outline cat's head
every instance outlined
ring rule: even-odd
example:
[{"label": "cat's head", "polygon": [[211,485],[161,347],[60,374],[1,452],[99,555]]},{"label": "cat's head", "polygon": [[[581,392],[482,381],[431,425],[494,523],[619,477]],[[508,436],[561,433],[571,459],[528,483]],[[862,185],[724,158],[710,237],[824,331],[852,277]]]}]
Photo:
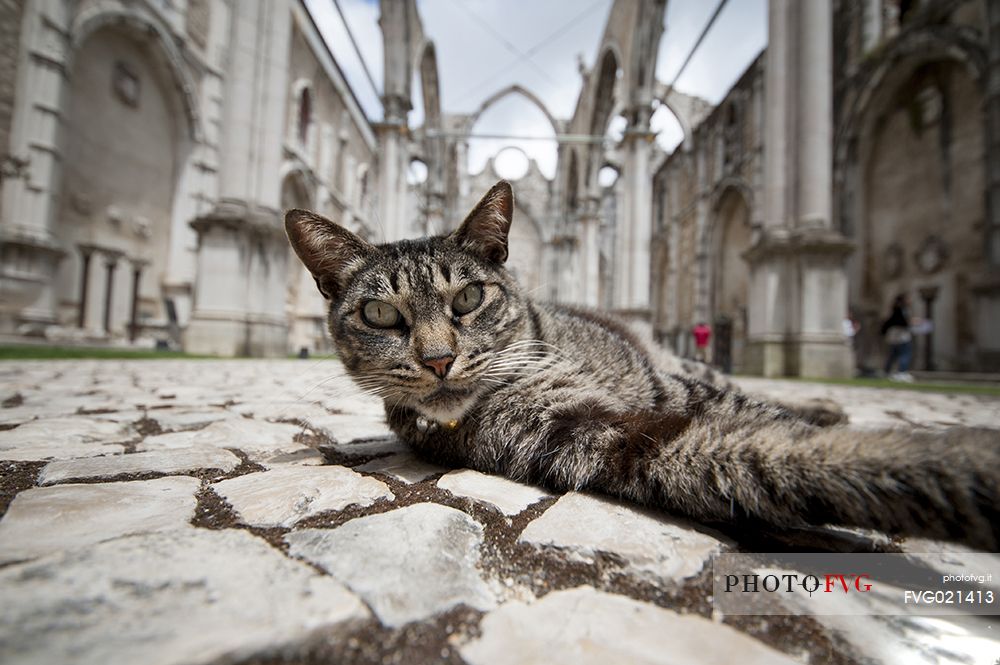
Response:
[{"label": "cat's head", "polygon": [[507,238],[514,207],[510,184],[501,180],[482,199],[457,230],[449,235],[374,245],[320,215],[302,210],[288,210],[284,222],[292,247],[314,277],[321,293],[329,300],[329,328],[340,358],[360,387],[384,397],[388,403],[408,406],[439,422],[460,418],[486,386],[500,382],[498,365],[505,348],[521,336],[527,324],[527,306],[511,274],[503,267],[508,253]]}]

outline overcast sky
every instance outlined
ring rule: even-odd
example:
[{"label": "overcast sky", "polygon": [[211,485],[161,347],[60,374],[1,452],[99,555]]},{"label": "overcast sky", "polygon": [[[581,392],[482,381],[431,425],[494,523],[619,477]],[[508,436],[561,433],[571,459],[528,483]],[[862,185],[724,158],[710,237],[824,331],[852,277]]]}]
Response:
[{"label": "overcast sky", "polygon": [[[417,0],[425,34],[435,42],[443,112],[474,112],[493,92],[515,83],[533,91],[559,119],[570,117],[580,91],[579,58],[592,68],[612,0]],[[717,103],[766,45],[767,0],[731,0],[677,83],[676,89]],[[658,80],[670,83],[717,5],[712,0],[670,0],[656,68]],[[370,120],[382,118],[381,103],[365,76],[331,0],[305,0],[308,7]],[[475,133],[499,133],[532,136],[552,136],[552,129],[541,111],[514,95],[491,107],[475,126]],[[382,86],[383,66],[381,34],[378,27],[379,5],[378,0],[339,0],[378,88]],[[516,146],[538,161],[543,174],[553,176],[556,151],[552,142],[479,139],[470,144],[470,169],[477,173],[491,156],[505,146]],[[665,109],[655,115],[653,129],[660,132],[659,143],[668,151],[680,141],[680,128]],[[415,84],[414,110],[410,115],[411,126],[422,123],[421,101]]]}]

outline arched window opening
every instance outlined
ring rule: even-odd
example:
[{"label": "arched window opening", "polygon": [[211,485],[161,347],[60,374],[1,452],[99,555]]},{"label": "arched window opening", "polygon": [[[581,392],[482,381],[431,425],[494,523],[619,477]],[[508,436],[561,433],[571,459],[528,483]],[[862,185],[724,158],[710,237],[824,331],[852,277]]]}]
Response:
[{"label": "arched window opening", "polygon": [[666,104],[660,104],[653,113],[650,119],[650,130],[656,134],[657,145],[667,153],[672,153],[683,142],[684,136],[683,128],[677,118]]},{"label": "arched window opening", "polygon": [[407,170],[406,178],[409,185],[414,186],[424,184],[428,177],[428,168],[425,162],[418,159],[410,160]]},{"label": "arched window opening", "polygon": [[[470,173],[480,173],[492,157],[500,157],[500,152],[508,148],[515,148],[522,156],[537,163],[538,168],[547,179],[555,178],[558,151],[555,132],[550,119],[538,106],[517,94],[511,94],[498,100],[483,111],[472,127],[468,155],[468,168]],[[510,154],[503,159],[520,162],[520,157]],[[488,135],[488,138],[476,138],[476,135]]]},{"label": "arched window opening", "polygon": [[300,144],[306,145],[309,137],[309,130],[312,120],[312,105],[311,94],[309,88],[303,88],[299,95],[297,130],[297,136]]},{"label": "arched window opening", "polygon": [[499,176],[505,179],[513,181],[518,180],[526,175],[530,166],[529,158],[520,148],[514,147],[507,147],[498,152],[494,158],[494,168]]},{"label": "arched window opening", "polygon": [[609,165],[604,165],[598,172],[598,183],[601,188],[608,188],[614,186],[618,179],[620,174],[618,169],[616,167]]},{"label": "arched window opening", "polygon": [[608,124],[605,136],[615,143],[621,142],[628,126],[628,122],[624,115],[619,114],[612,118]]}]

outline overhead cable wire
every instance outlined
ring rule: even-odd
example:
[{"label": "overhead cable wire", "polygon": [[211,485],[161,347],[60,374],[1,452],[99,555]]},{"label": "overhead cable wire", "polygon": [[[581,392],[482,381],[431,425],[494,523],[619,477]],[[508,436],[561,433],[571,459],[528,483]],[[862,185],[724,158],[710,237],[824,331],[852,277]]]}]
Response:
[{"label": "overhead cable wire", "polygon": [[692,59],[695,53],[701,45],[705,38],[728,1],[729,0],[720,0],[708,22],[706,24],[695,43],[687,55],[680,68],[676,73],[671,81],[668,85],[664,97],[665,99],[673,90],[675,85]]},{"label": "overhead cable wire", "polygon": [[477,92],[513,66],[524,60],[561,37],[585,18],[591,14],[593,9],[608,0],[596,0],[581,12],[515,58],[475,85],[459,96],[459,98],[467,97]]},{"label": "overhead cable wire", "polygon": [[345,15],[342,10],[340,5],[339,0],[332,0],[333,3],[347,33],[350,42],[360,62],[363,71],[377,98],[381,101],[382,94],[377,86],[364,58]]},{"label": "overhead cable wire", "polygon": [[557,81],[547,72],[536,63],[527,55],[494,28],[491,24],[476,13],[471,8],[464,0],[456,0],[456,4],[460,7],[475,21],[483,27],[508,50],[521,58],[525,59],[537,72],[556,85]]}]

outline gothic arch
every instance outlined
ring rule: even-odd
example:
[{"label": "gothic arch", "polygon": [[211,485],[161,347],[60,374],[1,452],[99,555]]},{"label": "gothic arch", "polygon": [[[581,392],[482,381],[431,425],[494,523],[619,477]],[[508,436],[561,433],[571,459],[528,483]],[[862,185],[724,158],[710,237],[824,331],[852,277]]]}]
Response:
[{"label": "gothic arch", "polygon": [[689,151],[692,147],[694,131],[698,125],[715,107],[703,99],[668,88],[664,83],[656,83],[654,98],[669,110],[680,124],[683,135],[682,149]]},{"label": "gothic arch", "polygon": [[[858,93],[851,98],[834,134],[834,178],[837,197],[834,201],[835,220],[841,232],[850,239],[864,238],[867,231],[867,220],[864,212],[866,192],[862,170],[870,162],[879,115],[890,105],[895,94],[921,67],[935,63],[954,63],[964,69],[984,96],[988,71],[986,50],[979,32],[966,26],[937,25],[931,27],[906,30],[885,45],[877,60],[868,64],[859,75]],[[863,242],[858,244],[850,260],[855,278],[851,280],[851,299],[856,306],[864,300],[867,286],[856,277],[867,260],[867,251]],[[986,162],[984,158],[983,166],[985,178]],[[868,307],[876,307],[876,303],[868,303]]]},{"label": "gothic arch", "polygon": [[470,132],[483,113],[502,99],[511,95],[519,95],[538,108],[546,117],[556,135],[560,134],[560,124],[541,99],[529,90],[517,84],[513,84],[496,92],[484,101],[480,106],[469,118],[467,127]]},{"label": "gothic arch", "polygon": [[578,150],[574,147],[569,148],[569,166],[567,170],[567,181],[565,193],[566,210],[570,213],[575,212],[578,208],[580,200],[580,187]]},{"label": "gothic arch", "polygon": [[714,361],[722,363],[726,371],[739,371],[743,365],[743,353],[746,343],[749,294],[749,267],[743,255],[751,247],[751,200],[746,193],[750,190],[741,182],[734,180],[720,186],[713,195],[713,201],[708,247],[709,292],[710,314],[715,331],[717,356]]},{"label": "gothic arch", "polygon": [[441,125],[440,98],[440,90],[436,57],[436,49],[433,42],[427,40],[422,50],[419,65],[419,72],[421,83],[422,100],[424,108],[424,126],[438,129]]},{"label": "gothic arch", "polygon": [[[597,77],[593,92],[590,117],[588,125],[590,136],[603,136],[615,111],[625,106],[620,96],[619,74],[621,70],[621,56],[615,45],[609,43],[604,47],[598,60]],[[604,151],[604,144],[589,144],[587,152],[587,158],[584,170],[585,190],[597,192],[597,173],[603,161]]]},{"label": "gothic arch", "polygon": [[297,160],[285,162],[282,167],[280,176],[281,180],[281,203],[283,208],[301,207],[315,210],[317,206],[315,187],[313,186],[314,176],[308,167]]},{"label": "gothic arch", "polygon": [[753,189],[749,183],[742,178],[731,176],[727,176],[718,183],[713,190],[710,196],[710,208],[714,214],[718,213],[727,195],[734,193],[742,197],[748,209],[752,209],[754,202]]},{"label": "gothic arch", "polygon": [[314,133],[315,119],[315,96],[313,82],[306,78],[300,78],[293,82],[291,87],[292,111],[288,120],[287,135],[293,143],[307,150],[311,148],[311,138]]},{"label": "gothic arch", "polygon": [[109,9],[107,5],[96,5],[81,11],[74,19],[70,28],[70,47],[67,59],[67,70],[72,71],[73,58],[80,47],[93,33],[103,28],[112,28],[131,35],[152,46],[152,52],[159,57],[159,66],[168,74],[179,94],[189,139],[195,142],[201,142],[204,135],[197,100],[197,84],[188,70],[183,56],[169,30],[158,17],[148,12],[119,5]]},{"label": "gothic arch", "polygon": [[[94,328],[99,320],[107,334],[117,334],[145,321],[164,321],[167,317],[163,288],[184,240],[185,208],[178,203],[191,192],[183,184],[199,132],[190,76],[166,30],[154,19],[138,11],[92,10],[77,16],[69,32],[65,84],[59,95],[61,135],[57,143],[62,172],[56,186],[58,206],[52,232],[73,258],[61,266],[53,284],[61,299],[59,317],[64,320],[72,307],[77,325]],[[97,295],[89,258],[94,251],[106,258],[109,267],[104,279],[107,291]],[[124,277],[128,264],[146,276],[131,283]]]},{"label": "gothic arch", "polygon": [[[836,187],[835,215],[841,231],[856,244],[848,265],[849,300],[863,328],[856,341],[863,366],[878,366],[880,351],[877,327],[892,295],[921,288],[934,290],[934,309],[953,313],[938,317],[933,337],[919,339],[920,344],[930,344],[938,368],[957,369],[973,367],[978,337],[957,324],[956,308],[971,306],[958,285],[974,264],[973,256],[984,258],[988,245],[982,241],[980,220],[987,215],[987,200],[981,195],[988,176],[988,161],[981,149],[988,134],[984,105],[988,74],[983,43],[973,43],[962,26],[935,26],[906,31],[886,46],[886,53],[869,66],[859,92],[837,130],[834,158]],[[932,269],[924,269],[916,258],[922,247],[941,247],[939,257],[963,255],[966,265],[944,259]],[[905,158],[907,167],[900,172],[898,165]],[[906,194],[918,192],[912,200]]]},{"label": "gothic arch", "polygon": [[876,62],[864,68],[860,75],[859,92],[853,97],[836,130],[834,140],[834,172],[836,178],[840,178],[849,156],[850,144],[860,137],[872,120],[872,111],[885,102],[887,97],[896,86],[922,64],[945,60],[955,61],[963,65],[981,88],[985,88],[988,71],[986,48],[981,42],[981,33],[965,26],[942,25],[927,29],[907,30],[887,44]]}]

